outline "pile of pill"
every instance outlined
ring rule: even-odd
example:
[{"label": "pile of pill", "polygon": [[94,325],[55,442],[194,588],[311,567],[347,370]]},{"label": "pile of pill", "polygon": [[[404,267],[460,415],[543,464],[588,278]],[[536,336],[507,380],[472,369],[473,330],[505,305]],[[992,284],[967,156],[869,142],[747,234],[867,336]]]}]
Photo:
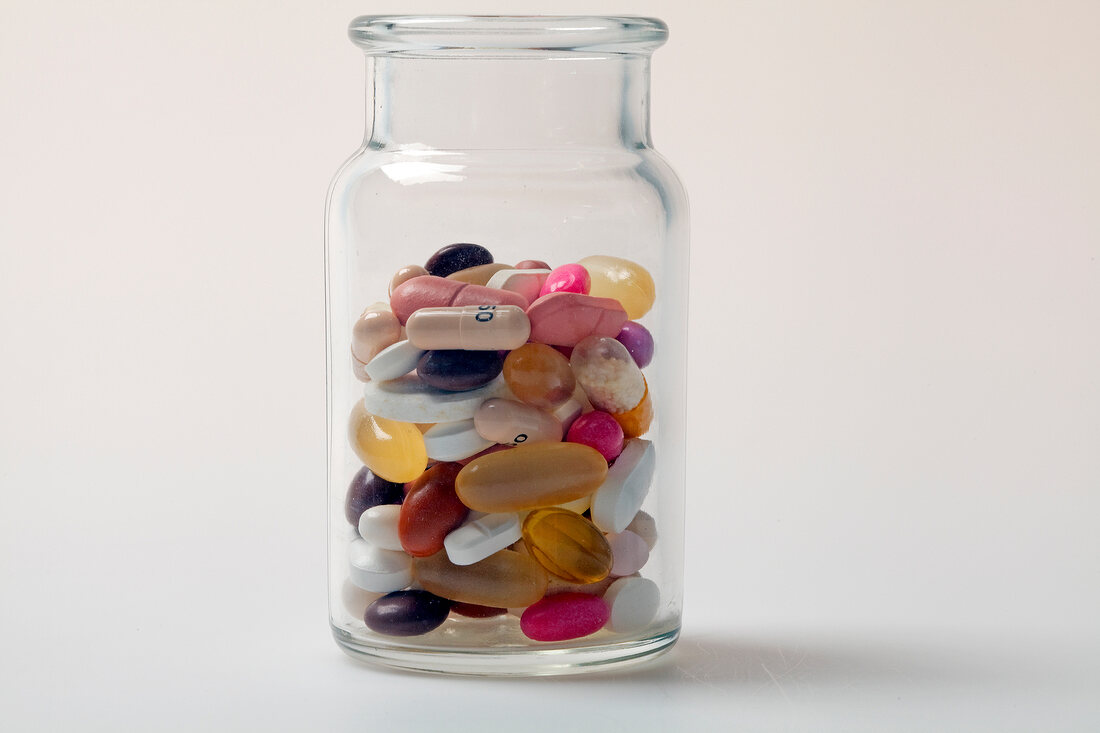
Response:
[{"label": "pile of pill", "polygon": [[645,436],[655,415],[644,372],[654,353],[653,336],[638,320],[654,306],[655,288],[651,275],[634,261],[597,255],[551,269],[545,262],[530,260],[512,266],[495,263],[490,252],[476,243],[443,246],[425,264],[400,268],[390,284],[389,301],[369,306],[354,324],[351,342],[353,372],[366,385],[349,418],[348,441],[364,465],[351,481],[344,506],[347,519],[359,531],[348,547],[349,583],[373,596],[362,618],[369,629],[389,636],[415,636],[438,628],[452,615],[476,618],[519,616],[519,628],[528,639],[541,642],[575,639],[605,629],[616,634],[641,631],[654,619],[661,601],[657,584],[639,575],[656,540],[653,518],[640,510],[654,477],[655,449]]}]

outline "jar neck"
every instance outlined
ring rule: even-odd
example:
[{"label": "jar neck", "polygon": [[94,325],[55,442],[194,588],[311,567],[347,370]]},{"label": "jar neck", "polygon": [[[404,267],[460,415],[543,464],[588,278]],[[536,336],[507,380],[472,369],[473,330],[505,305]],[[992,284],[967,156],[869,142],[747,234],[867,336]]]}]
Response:
[{"label": "jar neck", "polygon": [[565,55],[539,57],[404,56],[400,55],[367,56],[367,117],[366,146],[375,149],[422,147],[437,149],[513,149],[650,147],[649,118],[649,54]]}]

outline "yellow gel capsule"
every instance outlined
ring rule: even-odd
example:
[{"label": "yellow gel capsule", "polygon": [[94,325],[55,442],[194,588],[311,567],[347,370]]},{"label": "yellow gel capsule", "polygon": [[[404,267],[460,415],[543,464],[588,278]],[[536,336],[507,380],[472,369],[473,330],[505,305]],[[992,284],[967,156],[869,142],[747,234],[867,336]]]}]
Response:
[{"label": "yellow gel capsule", "polygon": [[459,602],[501,608],[531,605],[542,598],[546,591],[548,576],[541,566],[531,557],[505,549],[473,564],[460,566],[450,562],[445,550],[428,557],[414,559],[414,575],[424,589],[440,597]]},{"label": "yellow gel capsule", "polygon": [[543,568],[555,576],[570,582],[584,584],[597,582],[607,577],[613,565],[611,547],[600,530],[590,521],[578,514],[559,508],[538,509],[528,515],[522,524],[522,536],[531,554]]},{"label": "yellow gel capsule", "polygon": [[637,320],[647,313],[655,302],[655,284],[649,272],[639,264],[626,259],[601,255],[582,258],[579,263],[589,272],[591,279],[591,286],[589,294],[593,296],[612,298],[618,300],[631,320]]},{"label": "yellow gel capsule", "polygon": [[476,458],[466,465],[456,478],[456,491],[461,501],[473,510],[484,512],[512,512],[551,506],[576,500],[593,493],[603,482],[607,474],[607,462],[599,452],[587,445],[565,442],[527,444]]},{"label": "yellow gel capsule", "polygon": [[384,480],[399,483],[409,482],[419,477],[425,470],[427,463],[427,452],[421,431],[415,424],[401,422],[376,416],[367,412],[361,403],[357,403],[351,412],[348,428],[349,441],[355,453],[371,471]]}]

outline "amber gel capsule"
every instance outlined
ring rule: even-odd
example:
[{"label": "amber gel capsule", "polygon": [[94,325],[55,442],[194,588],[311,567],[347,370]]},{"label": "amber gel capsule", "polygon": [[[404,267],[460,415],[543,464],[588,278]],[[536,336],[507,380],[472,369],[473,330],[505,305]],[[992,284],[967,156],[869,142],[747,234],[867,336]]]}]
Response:
[{"label": "amber gel capsule", "polygon": [[547,508],[534,511],[527,516],[522,526],[522,537],[532,556],[550,573],[569,582],[585,584],[597,582],[607,577],[613,566],[612,550],[607,539],[589,520],[578,514],[561,508]]},{"label": "amber gel capsule", "polygon": [[593,493],[603,483],[608,471],[607,462],[599,452],[587,445],[566,442],[525,444],[509,450],[480,456],[472,460],[457,474],[455,486],[458,497],[468,508],[484,512],[512,512],[556,505],[576,500]]},{"label": "amber gel capsule", "polygon": [[406,328],[409,341],[416,347],[427,350],[513,350],[525,344],[530,336],[530,322],[521,307],[504,305],[478,305],[451,307],[433,307],[418,309],[407,319]]}]

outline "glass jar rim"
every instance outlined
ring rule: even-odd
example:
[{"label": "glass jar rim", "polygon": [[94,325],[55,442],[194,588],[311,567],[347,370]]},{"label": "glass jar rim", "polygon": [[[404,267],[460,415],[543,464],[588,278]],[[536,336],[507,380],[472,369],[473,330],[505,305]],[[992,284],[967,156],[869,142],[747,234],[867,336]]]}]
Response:
[{"label": "glass jar rim", "polygon": [[669,35],[666,24],[657,18],[624,16],[563,16],[541,15],[519,16],[491,15],[365,15],[355,18],[349,25],[348,33],[351,40],[369,55],[446,52],[475,54],[501,52],[509,53],[584,52],[627,54],[649,54],[664,43]]}]

